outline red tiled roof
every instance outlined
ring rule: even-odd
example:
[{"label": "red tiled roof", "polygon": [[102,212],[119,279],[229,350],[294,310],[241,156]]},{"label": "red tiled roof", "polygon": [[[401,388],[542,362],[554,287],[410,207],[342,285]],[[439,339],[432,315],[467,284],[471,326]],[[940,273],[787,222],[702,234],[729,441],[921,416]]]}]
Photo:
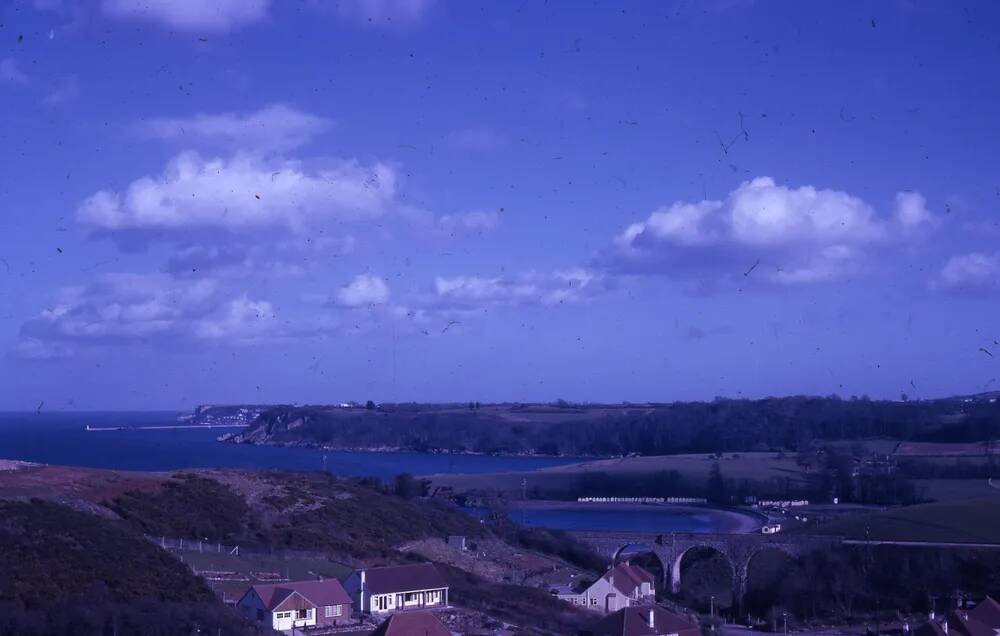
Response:
[{"label": "red tiled roof", "polygon": [[[657,606],[648,607],[629,607],[610,614],[597,622],[590,630],[594,636],[649,636],[671,634],[678,634],[678,636],[700,636],[700,628],[686,619],[678,615]],[[653,628],[649,624],[649,615],[652,610],[654,615]]]},{"label": "red tiled roof", "polygon": [[370,636],[451,636],[451,631],[435,616],[428,612],[406,612],[393,615],[383,622]]},{"label": "red tiled roof", "polygon": [[380,594],[412,591],[441,589],[446,588],[447,584],[440,573],[434,565],[430,563],[418,564],[365,569],[365,585],[368,594]]},{"label": "red tiled roof", "polygon": [[948,633],[956,632],[968,636],[996,636],[996,631],[992,628],[981,622],[971,617],[969,613],[956,611],[949,614],[948,619]]},{"label": "red tiled roof", "polygon": [[281,609],[305,609],[306,607],[291,607],[301,602],[288,599],[296,592],[314,606],[347,605],[352,603],[351,599],[338,580],[334,579],[325,580],[289,582],[274,584],[257,584],[252,587],[260,597],[268,611],[273,611],[288,601],[291,605]]},{"label": "red tiled roof", "polygon": [[653,575],[640,567],[625,563],[620,563],[604,574],[603,578],[607,580],[619,591],[628,596],[632,595],[635,590],[640,587],[643,582],[649,583],[652,589],[655,585],[655,581]]},{"label": "red tiled roof", "polygon": [[984,624],[993,629],[1000,629],[1000,604],[992,598],[988,596],[982,601],[976,607],[968,612],[970,618]]}]

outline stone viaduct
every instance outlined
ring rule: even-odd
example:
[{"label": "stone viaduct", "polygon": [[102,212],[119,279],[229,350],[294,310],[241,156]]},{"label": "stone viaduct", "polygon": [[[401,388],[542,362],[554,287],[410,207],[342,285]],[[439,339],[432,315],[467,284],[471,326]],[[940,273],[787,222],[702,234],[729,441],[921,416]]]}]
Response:
[{"label": "stone viaduct", "polygon": [[675,593],[680,590],[682,557],[691,549],[710,548],[725,556],[734,572],[733,597],[737,606],[741,606],[747,587],[750,563],[756,555],[766,550],[778,550],[793,558],[800,556],[814,549],[829,547],[842,541],[839,537],[775,534],[771,535],[755,534],[625,532],[609,531],[577,531],[570,533],[613,563],[617,562],[623,552],[630,548],[651,552],[659,559],[664,575],[663,586]]}]

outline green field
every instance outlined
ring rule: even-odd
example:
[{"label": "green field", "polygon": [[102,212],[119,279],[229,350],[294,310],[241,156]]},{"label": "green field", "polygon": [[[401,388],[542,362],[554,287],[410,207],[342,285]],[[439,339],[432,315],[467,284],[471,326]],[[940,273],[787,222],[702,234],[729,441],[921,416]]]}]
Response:
[{"label": "green field", "polygon": [[864,539],[896,541],[917,541],[975,543],[1000,543],[1000,495],[985,498],[943,502],[897,508],[878,513],[850,516],[804,527],[798,531],[815,534],[838,535],[853,539]]},{"label": "green field", "polygon": [[984,479],[917,479],[912,481],[917,489],[930,499],[936,501],[957,501],[967,499],[975,499],[991,497],[1000,497],[1000,489],[990,487]]},{"label": "green field", "polygon": [[[808,473],[797,464],[793,455],[770,452],[749,452],[745,453],[726,453],[720,458],[707,454],[688,454],[657,456],[643,456],[597,460],[588,462],[551,467],[533,471],[470,475],[433,475],[429,477],[433,487],[450,487],[456,492],[484,491],[511,494],[521,493],[521,481],[526,478],[528,489],[537,487],[549,493],[570,492],[578,482],[580,477],[588,473],[615,475],[629,475],[650,474],[665,471],[677,471],[681,477],[693,483],[706,483],[714,464],[718,463],[723,474],[727,479],[765,481],[774,479],[788,480],[792,486],[803,485],[810,479]],[[625,497],[631,493],[620,493]]]}]

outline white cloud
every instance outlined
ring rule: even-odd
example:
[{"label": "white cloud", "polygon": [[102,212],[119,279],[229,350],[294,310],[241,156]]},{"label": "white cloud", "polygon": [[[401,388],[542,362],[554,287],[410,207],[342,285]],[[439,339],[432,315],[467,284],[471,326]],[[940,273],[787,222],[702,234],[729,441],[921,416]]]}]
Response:
[{"label": "white cloud", "polygon": [[601,259],[604,264],[613,268],[688,276],[693,272],[708,273],[721,267],[731,274],[743,271],[733,266],[742,263],[744,267],[766,260],[768,265],[756,273],[757,277],[780,283],[809,283],[833,280],[861,270],[867,257],[866,247],[910,238],[919,229],[931,226],[935,221],[919,193],[909,192],[897,194],[894,220],[881,219],[868,203],[845,192],[804,186],[795,188],[778,185],[770,177],[760,177],[743,183],[724,199],[674,203],[656,210],[644,221],[631,224],[614,240],[615,250]]},{"label": "white cloud", "polygon": [[291,332],[281,324],[271,303],[241,295],[229,296],[215,279],[185,280],[159,274],[106,274],[87,286],[62,289],[55,303],[23,326],[20,340],[14,353],[22,357],[53,357],[65,354],[77,346],[144,344],[175,346],[212,342],[238,344],[274,340]]},{"label": "white cloud", "polygon": [[958,291],[979,291],[1000,289],[1000,252],[989,254],[975,252],[967,254],[956,256],[949,259],[932,283],[932,287],[940,289]]},{"label": "white cloud", "polygon": [[169,161],[162,175],[143,177],[132,182],[123,193],[101,190],[85,200],[77,211],[78,221],[95,229],[108,231],[141,230],[159,231],[218,230],[234,233],[262,230],[304,231],[323,223],[377,216],[383,213],[396,193],[396,172],[391,166],[381,163],[365,166],[354,160],[330,160],[309,170],[301,162],[285,159],[267,161],[251,155],[238,154],[231,158],[204,158],[196,152],[183,152]]},{"label": "white cloud", "polygon": [[348,284],[337,291],[335,295],[336,304],[346,307],[358,307],[385,304],[390,296],[390,289],[383,279],[371,274],[362,274],[357,276]]},{"label": "white cloud", "polygon": [[301,111],[284,104],[273,104],[256,111],[248,113],[197,114],[186,118],[154,118],[135,127],[137,133],[144,137],[189,143],[196,142],[206,142],[234,149],[267,151],[292,149],[329,130],[333,124],[331,120]]},{"label": "white cloud", "polygon": [[193,335],[198,338],[233,343],[250,343],[255,341],[272,339],[283,335],[274,307],[269,301],[253,300],[244,295],[224,304],[217,314],[195,321],[192,325]]},{"label": "white cloud", "polygon": [[475,210],[439,216],[435,216],[431,211],[411,205],[399,205],[396,210],[399,216],[410,224],[419,234],[440,239],[454,238],[467,235],[479,235],[493,230],[499,225],[500,217],[498,211]]},{"label": "white cloud", "polygon": [[14,357],[27,360],[52,360],[68,358],[72,356],[73,351],[71,347],[64,343],[47,341],[42,339],[30,337],[21,337],[16,341],[11,353]]},{"label": "white cloud", "polygon": [[904,234],[912,234],[924,232],[938,225],[938,220],[927,207],[925,198],[917,191],[897,192],[895,200],[894,218]]},{"label": "white cloud", "polygon": [[545,274],[527,274],[514,277],[496,277],[490,278],[470,276],[446,277],[436,277],[434,288],[435,296],[430,305],[443,308],[481,307],[487,305],[516,305],[535,304],[550,305],[583,302],[607,293],[610,289],[610,282],[606,277],[586,269],[579,268]]},{"label": "white cloud", "polygon": [[12,58],[4,58],[0,60],[0,80],[13,83],[25,83],[28,79],[27,75],[21,71],[17,61]]},{"label": "white cloud", "polygon": [[496,228],[499,222],[499,214],[495,211],[474,210],[467,212],[439,217],[436,223],[437,229],[442,235],[451,236],[486,232]]},{"label": "white cloud", "polygon": [[260,20],[266,16],[271,0],[102,0],[101,6],[104,13],[112,18],[135,20],[160,23],[169,28],[190,31],[213,31],[220,32],[241,27]]}]

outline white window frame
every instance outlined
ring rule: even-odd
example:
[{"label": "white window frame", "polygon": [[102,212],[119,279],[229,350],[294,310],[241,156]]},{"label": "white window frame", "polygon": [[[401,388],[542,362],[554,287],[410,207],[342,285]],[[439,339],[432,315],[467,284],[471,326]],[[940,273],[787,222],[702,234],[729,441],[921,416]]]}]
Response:
[{"label": "white window frame", "polygon": [[342,609],[341,605],[329,605],[325,607],[325,618],[333,618],[338,617],[342,615]]}]

